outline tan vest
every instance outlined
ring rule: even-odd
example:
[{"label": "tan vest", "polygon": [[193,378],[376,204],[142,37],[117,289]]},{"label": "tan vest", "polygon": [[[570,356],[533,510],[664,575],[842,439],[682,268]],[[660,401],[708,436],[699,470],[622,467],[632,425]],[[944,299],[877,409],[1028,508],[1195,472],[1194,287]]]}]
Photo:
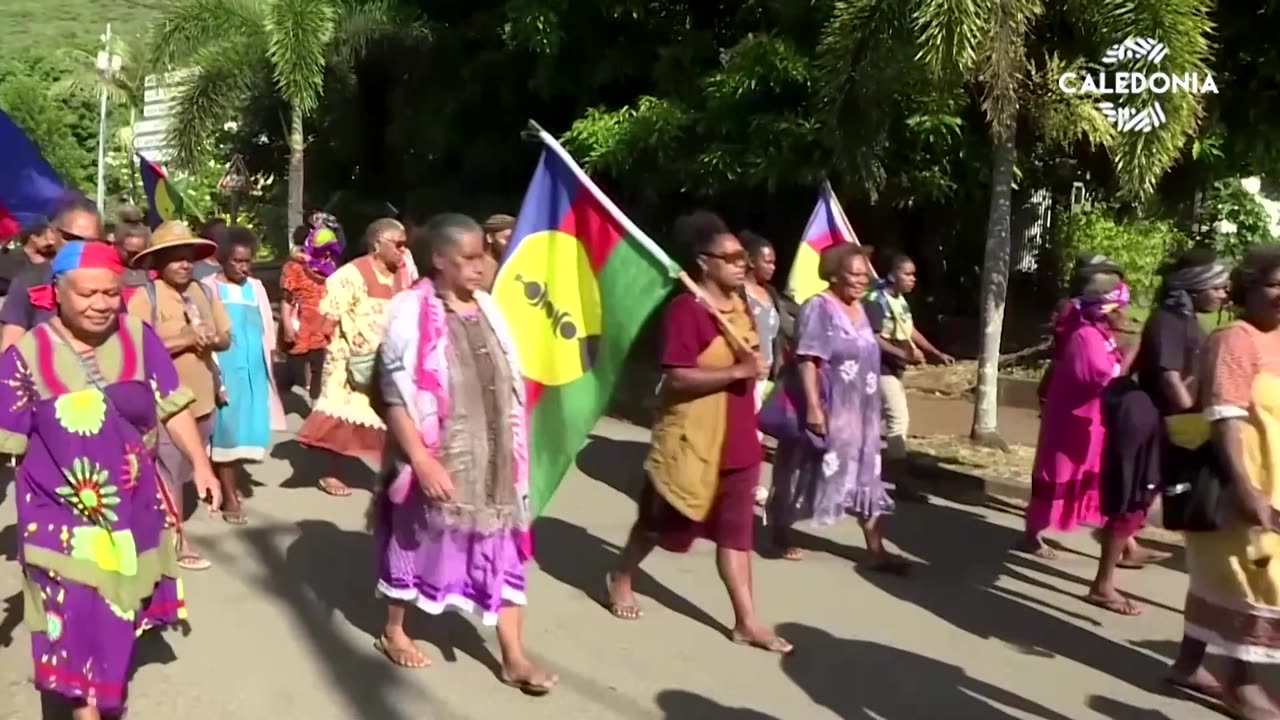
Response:
[{"label": "tan vest", "polygon": [[[693,398],[677,394],[664,386],[656,421],[651,434],[651,449],[644,466],[656,490],[669,504],[683,515],[697,521],[705,520],[710,512],[718,486],[721,458],[726,433],[728,394],[724,391]],[[731,342],[724,335],[720,334],[697,357],[697,367],[711,369],[726,368],[736,364]],[[754,348],[758,349],[759,338],[744,300],[734,297],[734,310],[720,314],[732,328]]]}]

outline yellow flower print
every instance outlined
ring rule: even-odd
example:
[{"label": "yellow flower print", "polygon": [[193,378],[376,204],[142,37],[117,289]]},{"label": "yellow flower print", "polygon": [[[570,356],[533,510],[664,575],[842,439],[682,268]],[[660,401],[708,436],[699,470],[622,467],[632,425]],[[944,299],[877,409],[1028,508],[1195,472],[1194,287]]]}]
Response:
[{"label": "yellow flower print", "polygon": [[111,532],[96,526],[82,526],[72,529],[71,558],[91,561],[103,570],[133,577],[137,572],[137,554],[135,541],[131,531],[126,530]]},{"label": "yellow flower print", "polygon": [[67,431],[77,435],[90,436],[97,434],[101,429],[105,420],[106,408],[105,399],[101,391],[96,388],[88,388],[62,395],[55,401],[55,415],[59,422]]},{"label": "yellow flower print", "polygon": [[112,507],[121,503],[117,488],[108,482],[109,478],[108,471],[85,457],[79,457],[74,460],[70,470],[62,470],[69,484],[58,488],[54,491],[62,497],[80,514],[96,524],[107,527],[119,518]]}]

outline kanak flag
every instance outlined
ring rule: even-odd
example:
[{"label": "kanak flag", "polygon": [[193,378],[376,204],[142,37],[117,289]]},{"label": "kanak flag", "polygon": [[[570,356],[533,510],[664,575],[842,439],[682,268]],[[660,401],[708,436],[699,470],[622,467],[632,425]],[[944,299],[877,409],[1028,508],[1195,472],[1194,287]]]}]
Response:
[{"label": "kanak flag", "polygon": [[39,149],[5,112],[0,109],[0,238],[6,238],[16,233],[24,225],[47,219],[57,212],[59,206],[78,193],[68,189],[43,157]]},{"label": "kanak flag", "polygon": [[530,478],[531,506],[535,515],[541,514],[605,408],[619,378],[629,350],[649,315],[668,295],[682,269],[617,208],[549,133],[536,129],[544,148],[523,201],[510,243],[491,291],[513,332],[516,348],[528,387]]},{"label": "kanak flag", "polygon": [[184,209],[185,201],[182,195],[169,179],[162,167],[143,156],[141,153],[136,153],[144,191],[148,201],[146,224],[153,229],[163,222],[171,220],[184,220]]},{"label": "kanak flag", "polygon": [[806,226],[788,277],[787,291],[797,303],[803,304],[806,300],[827,288],[828,282],[819,274],[819,259],[823,250],[835,244],[845,242],[859,242],[829,182],[823,181],[818,200]]}]

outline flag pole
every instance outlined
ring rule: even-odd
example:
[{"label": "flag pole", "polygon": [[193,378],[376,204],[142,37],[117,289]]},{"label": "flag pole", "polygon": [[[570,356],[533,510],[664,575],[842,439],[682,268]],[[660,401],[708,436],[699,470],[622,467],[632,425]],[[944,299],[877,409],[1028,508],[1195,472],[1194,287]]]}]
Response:
[{"label": "flag pole", "polygon": [[[561,158],[583,184],[592,191],[597,200],[618,219],[626,231],[651,253],[669,267],[678,268],[677,264],[650,238],[637,226],[606,196],[596,188],[595,184],[563,147],[535,121],[530,118],[526,129],[521,134],[522,139],[540,143]],[[700,286],[683,269],[672,275],[709,311],[727,337],[742,350],[755,353],[755,348],[733,328],[727,322],[713,305]]]}]

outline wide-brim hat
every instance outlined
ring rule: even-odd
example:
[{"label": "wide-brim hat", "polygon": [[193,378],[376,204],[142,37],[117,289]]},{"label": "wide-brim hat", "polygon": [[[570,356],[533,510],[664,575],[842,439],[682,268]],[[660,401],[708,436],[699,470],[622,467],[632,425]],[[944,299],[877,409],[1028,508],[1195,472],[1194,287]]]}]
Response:
[{"label": "wide-brim hat", "polygon": [[149,247],[137,254],[130,263],[133,268],[150,268],[156,256],[163,250],[180,247],[192,247],[195,251],[194,261],[207,259],[217,252],[217,244],[209,240],[197,237],[185,223],[178,221],[165,221],[153,231]]}]

